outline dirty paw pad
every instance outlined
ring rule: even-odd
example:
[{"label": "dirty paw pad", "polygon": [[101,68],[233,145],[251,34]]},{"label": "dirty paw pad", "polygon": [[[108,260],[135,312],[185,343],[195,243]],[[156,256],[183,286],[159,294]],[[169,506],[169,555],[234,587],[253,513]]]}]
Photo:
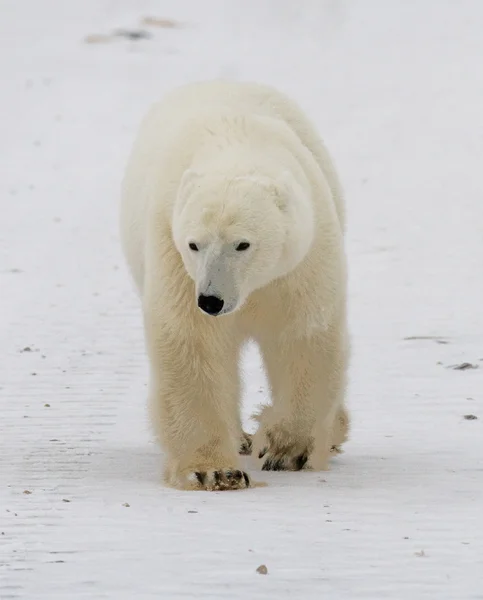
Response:
[{"label": "dirty paw pad", "polygon": [[236,469],[222,469],[218,470],[200,471],[195,472],[192,476],[196,482],[199,489],[218,491],[243,489],[250,487],[250,478],[246,472]]}]

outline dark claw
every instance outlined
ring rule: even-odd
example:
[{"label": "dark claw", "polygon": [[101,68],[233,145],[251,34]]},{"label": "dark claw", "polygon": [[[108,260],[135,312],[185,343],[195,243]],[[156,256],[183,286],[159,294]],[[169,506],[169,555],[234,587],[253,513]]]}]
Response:
[{"label": "dark claw", "polygon": [[295,470],[299,470],[303,469],[303,468],[307,462],[308,458],[307,454],[304,453],[296,458],[294,462],[295,462]]},{"label": "dark claw", "polygon": [[241,471],[237,470],[235,471],[227,471],[225,472],[225,476],[227,481],[227,485],[232,487],[236,487],[236,486],[240,481],[242,477],[242,475]]},{"label": "dark claw", "polygon": [[259,453],[259,459],[263,458],[267,452],[268,451],[268,447],[264,447]]},{"label": "dark claw", "polygon": [[[241,485],[243,479],[247,488],[250,487],[250,481],[248,475],[240,470],[218,470],[213,472],[213,484],[210,483],[209,489],[220,490],[238,489]],[[207,480],[207,472],[194,472],[195,476],[200,486],[205,487]]]}]

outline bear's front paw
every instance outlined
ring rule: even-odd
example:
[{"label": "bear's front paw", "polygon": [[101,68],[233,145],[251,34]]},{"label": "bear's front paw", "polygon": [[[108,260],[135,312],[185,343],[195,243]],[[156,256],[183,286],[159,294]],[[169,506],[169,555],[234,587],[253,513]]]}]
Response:
[{"label": "bear's front paw", "polygon": [[236,490],[248,488],[251,484],[250,479],[247,473],[238,469],[210,469],[192,472],[188,477],[195,489],[214,491]]}]

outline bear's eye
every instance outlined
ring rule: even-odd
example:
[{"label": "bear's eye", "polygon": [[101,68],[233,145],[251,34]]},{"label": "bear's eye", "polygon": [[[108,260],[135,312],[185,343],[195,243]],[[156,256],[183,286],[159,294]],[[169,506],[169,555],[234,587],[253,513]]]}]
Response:
[{"label": "bear's eye", "polygon": [[250,246],[250,243],[246,242],[241,242],[236,246],[236,250],[239,251],[243,251],[247,250]]},{"label": "bear's eye", "polygon": [[198,247],[196,243],[192,242],[190,243],[189,244],[189,248],[193,251],[198,251]]}]

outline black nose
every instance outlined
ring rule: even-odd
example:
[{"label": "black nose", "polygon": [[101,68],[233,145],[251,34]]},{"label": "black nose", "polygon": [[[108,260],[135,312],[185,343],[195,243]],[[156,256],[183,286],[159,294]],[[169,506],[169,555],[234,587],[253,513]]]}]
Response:
[{"label": "black nose", "polygon": [[220,313],[223,307],[224,303],[222,299],[212,295],[208,296],[201,294],[198,298],[198,307],[205,312],[211,315],[216,315]]}]

